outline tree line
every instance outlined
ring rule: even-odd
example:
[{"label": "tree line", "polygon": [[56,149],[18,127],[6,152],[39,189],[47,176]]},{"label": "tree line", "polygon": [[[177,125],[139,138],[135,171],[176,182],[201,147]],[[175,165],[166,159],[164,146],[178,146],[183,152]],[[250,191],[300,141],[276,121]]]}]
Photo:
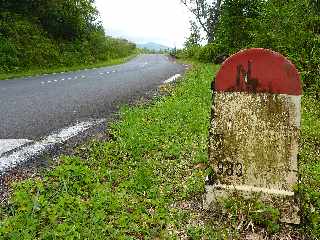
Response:
[{"label": "tree line", "polygon": [[96,63],[100,61],[104,61],[115,58],[119,58],[127,56],[135,50],[135,44],[129,42],[123,39],[116,39],[106,36],[99,18],[99,14],[94,4],[94,0],[18,0],[12,1],[4,0],[0,0],[0,72],[9,72],[27,69],[35,67],[42,68]]},{"label": "tree line", "polygon": [[[179,52],[180,56],[192,58],[206,62],[214,62],[219,63],[224,56],[228,56],[242,49],[256,47],[271,49],[281,53],[294,62],[300,71],[303,79],[305,92],[314,94],[320,97],[320,0],[223,0],[181,0],[184,5],[194,14],[195,18],[191,25],[191,34],[185,44],[185,49]],[[201,46],[202,36],[201,32],[205,33],[205,40],[208,44]]]}]

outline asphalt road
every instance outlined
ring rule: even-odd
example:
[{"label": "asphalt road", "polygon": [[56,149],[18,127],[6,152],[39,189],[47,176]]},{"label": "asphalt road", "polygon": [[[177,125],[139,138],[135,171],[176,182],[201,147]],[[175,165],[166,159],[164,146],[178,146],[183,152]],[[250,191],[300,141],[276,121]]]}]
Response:
[{"label": "asphalt road", "polygon": [[104,118],[117,109],[120,104],[126,103],[138,96],[142,96],[150,90],[154,89],[161,84],[167,79],[176,74],[184,72],[184,66],[175,63],[166,56],[162,55],[141,55],[127,63],[115,66],[73,72],[52,74],[48,75],[3,81],[0,81],[0,139],[23,139],[34,140],[39,139],[55,131],[79,122],[85,121],[89,119],[99,119]]},{"label": "asphalt road", "polygon": [[[183,73],[187,67],[176,63],[170,58],[164,55],[141,55],[123,65],[64,73],[58,73],[40,76],[0,81],[0,176],[32,162],[37,164],[44,155],[58,155],[63,146],[72,142],[76,144],[96,129],[100,129],[106,124],[106,120],[123,105],[148,94],[162,84],[166,84],[174,80],[176,76]],[[27,171],[31,167],[25,167],[23,171]],[[0,178],[0,188],[2,183]]]}]

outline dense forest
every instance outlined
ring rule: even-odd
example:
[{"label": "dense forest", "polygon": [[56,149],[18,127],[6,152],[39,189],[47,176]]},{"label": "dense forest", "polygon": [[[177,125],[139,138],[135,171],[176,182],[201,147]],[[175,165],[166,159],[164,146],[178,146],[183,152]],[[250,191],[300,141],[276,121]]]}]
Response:
[{"label": "dense forest", "polygon": [[135,49],[135,44],[131,43],[126,40],[107,37],[99,20],[99,14],[94,4],[94,0],[0,0],[0,73],[19,71],[35,68],[66,67],[80,65],[88,65],[112,59],[125,57],[131,54]]},{"label": "dense forest", "polygon": [[[219,63],[224,56],[228,56],[242,49],[254,47],[271,49],[281,53],[295,63],[300,71],[303,79],[305,92],[320,96],[320,0],[230,0],[220,1],[212,0],[208,1],[204,0],[181,0],[195,16],[196,21],[192,23],[192,32],[185,44],[185,49],[178,53],[179,56],[193,58],[205,62],[214,62]],[[205,32],[208,44],[204,46],[200,46],[201,40],[201,32]]]}]

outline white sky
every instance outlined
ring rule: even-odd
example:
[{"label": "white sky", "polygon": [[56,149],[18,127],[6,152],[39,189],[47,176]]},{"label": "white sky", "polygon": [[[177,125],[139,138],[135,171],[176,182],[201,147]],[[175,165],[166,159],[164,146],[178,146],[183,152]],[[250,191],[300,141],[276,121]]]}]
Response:
[{"label": "white sky", "polygon": [[96,0],[96,5],[100,13],[103,24],[107,35],[118,37],[123,37],[137,43],[155,42],[161,44],[171,47],[177,46],[177,47],[181,48],[186,38],[189,34],[189,20],[190,14],[184,6],[180,2],[180,0],[100,0]]}]

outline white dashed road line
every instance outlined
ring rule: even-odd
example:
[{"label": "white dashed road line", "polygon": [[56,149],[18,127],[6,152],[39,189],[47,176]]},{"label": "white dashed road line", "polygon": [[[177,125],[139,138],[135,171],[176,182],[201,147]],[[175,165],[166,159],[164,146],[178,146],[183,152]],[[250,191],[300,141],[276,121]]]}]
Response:
[{"label": "white dashed road line", "polygon": [[[84,75],[80,75],[78,76],[63,78],[59,80],[52,80],[42,81],[41,84],[42,85],[53,83],[53,82],[58,83],[60,81],[71,80],[75,79],[74,80],[81,78],[83,79],[87,77]],[[102,72],[98,73],[101,75],[115,73],[119,72],[119,70],[111,70],[113,71]],[[84,71],[88,71],[90,69],[84,69]],[[53,73],[53,75],[55,75],[58,73]],[[61,74],[65,73],[66,72],[61,72]],[[148,64],[147,62],[144,64]],[[98,68],[94,68],[92,69],[96,69]]]},{"label": "white dashed road line", "polygon": [[[61,144],[94,126],[105,122],[105,118],[100,120],[82,122],[73,126],[63,129],[58,132],[52,134],[42,140],[38,142],[33,142],[29,140],[23,140],[25,139],[17,140],[5,140],[7,139],[0,140],[0,147],[1,145],[0,154],[0,173],[3,173],[18,165],[18,164],[26,162],[32,158],[39,156],[45,152],[46,150],[50,149],[56,145]],[[21,149],[7,155],[5,154],[9,151],[19,148]]]}]

